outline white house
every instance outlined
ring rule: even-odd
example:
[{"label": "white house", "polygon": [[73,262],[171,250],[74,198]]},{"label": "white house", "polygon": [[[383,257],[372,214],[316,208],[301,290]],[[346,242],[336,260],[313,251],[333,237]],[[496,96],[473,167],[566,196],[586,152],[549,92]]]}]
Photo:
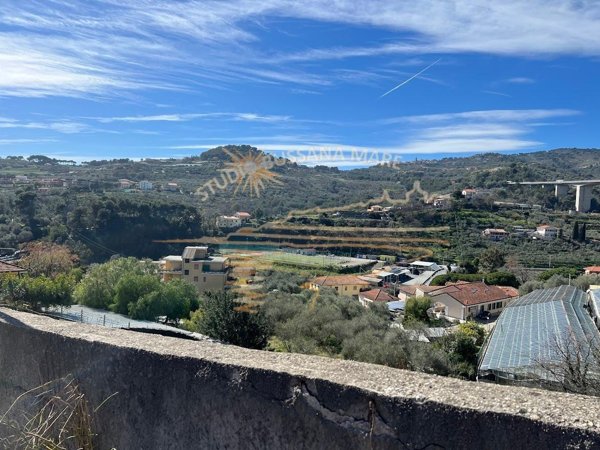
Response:
[{"label": "white house", "polygon": [[492,241],[499,241],[503,240],[509,236],[509,234],[506,230],[502,229],[494,229],[488,228],[488,229],[483,230],[482,235]]},{"label": "white house", "polygon": [[487,312],[492,315],[499,315],[502,311],[514,298],[518,297],[518,292],[515,288],[495,286],[488,285],[483,282],[459,282],[459,283],[447,285],[440,289],[427,293],[427,297],[431,298],[434,311],[438,311],[448,317],[464,321],[474,317],[483,312]]},{"label": "white house", "polygon": [[548,240],[552,240],[558,238],[558,237],[560,230],[559,228],[548,225],[539,225],[536,230],[536,234],[540,236],[542,238]]},{"label": "white house", "polygon": [[153,189],[153,183],[147,180],[143,180],[138,183],[138,187],[139,189],[144,191],[148,191]]},{"label": "white house", "polygon": [[216,227],[223,229],[238,228],[242,226],[242,219],[236,216],[230,216],[222,215],[217,217],[216,222]]},{"label": "white house", "polygon": [[246,222],[247,221],[251,218],[251,214],[247,212],[240,211],[235,213],[235,216],[239,218],[242,222]]}]

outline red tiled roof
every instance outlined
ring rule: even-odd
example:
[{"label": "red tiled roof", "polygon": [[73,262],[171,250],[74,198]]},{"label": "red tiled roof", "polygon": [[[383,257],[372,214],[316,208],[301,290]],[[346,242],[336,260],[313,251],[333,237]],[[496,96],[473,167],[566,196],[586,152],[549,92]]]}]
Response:
[{"label": "red tiled roof", "polygon": [[442,289],[429,294],[434,300],[437,295],[447,294],[462,304],[468,306],[491,302],[506,299],[512,297],[504,290],[497,286],[490,286],[482,282],[472,282],[474,283],[462,284],[455,284],[446,286]]},{"label": "red tiled roof", "polygon": [[382,289],[373,289],[362,293],[361,291],[360,296],[364,297],[373,302],[388,302],[398,300]]},{"label": "red tiled roof", "polygon": [[314,278],[311,282],[320,286],[328,286],[351,285],[369,285],[370,283],[361,279],[356,276],[352,275],[341,275],[337,276],[325,276]]},{"label": "red tiled roof", "polygon": [[514,298],[519,296],[519,292],[518,289],[515,288],[510,286],[496,286],[499,288],[503,290],[509,297]]},{"label": "red tiled roof", "polygon": [[585,271],[593,273],[600,273],[600,266],[590,266],[585,268]]},{"label": "red tiled roof", "polygon": [[0,273],[19,273],[26,272],[26,270],[15,265],[3,262],[0,262]]}]

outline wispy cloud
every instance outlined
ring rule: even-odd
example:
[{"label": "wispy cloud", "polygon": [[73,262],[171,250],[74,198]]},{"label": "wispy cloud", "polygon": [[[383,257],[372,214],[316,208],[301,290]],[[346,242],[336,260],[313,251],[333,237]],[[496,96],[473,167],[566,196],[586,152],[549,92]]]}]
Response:
[{"label": "wispy cloud", "polygon": [[516,122],[538,120],[551,118],[568,117],[580,115],[582,112],[571,109],[516,109],[514,110],[485,110],[435,114],[404,116],[386,119],[381,122],[384,124],[390,124],[406,122],[420,124],[457,120],[495,121],[500,122],[512,121]]},{"label": "wispy cloud", "polygon": [[82,123],[69,121],[51,122],[46,123],[42,122],[20,122],[15,120],[3,121],[0,118],[0,128],[9,129],[31,129],[48,130],[66,134],[75,134],[87,131],[91,131],[91,128],[87,125]]},{"label": "wispy cloud", "polygon": [[[34,1],[4,0],[0,6],[0,21],[4,26],[0,34],[0,96],[41,97],[55,95],[78,97],[114,97],[118,92],[154,89],[215,89],[244,80],[265,83],[282,83],[303,86],[328,86],[333,82],[327,75],[301,64],[308,61],[365,58],[384,55],[402,55],[412,59],[424,54],[481,53],[526,56],[568,55],[600,56],[600,5],[593,1],[566,2],[561,0],[506,0],[502,2],[490,2],[486,0],[464,0],[399,2],[354,0],[296,2],[291,0],[233,1],[101,0],[79,2],[68,0]],[[262,40],[256,25],[264,19],[293,18],[311,21],[317,26],[327,26],[332,23],[379,28],[393,34],[391,40],[354,47],[335,46],[324,48],[308,48],[278,53]],[[536,11],[535,21],[531,19],[530,11]]]},{"label": "wispy cloud", "polygon": [[482,90],[481,92],[492,95],[505,97],[509,98],[513,97],[510,95],[502,92],[490,90]]},{"label": "wispy cloud", "polygon": [[525,77],[514,77],[506,80],[507,83],[516,84],[531,84],[535,83],[535,80],[531,78]]},{"label": "wispy cloud", "polygon": [[56,140],[52,139],[0,139],[0,145],[7,145],[30,144],[35,144],[42,143],[57,142]]},{"label": "wispy cloud", "polygon": [[91,117],[90,119],[96,120],[101,123],[126,122],[136,123],[145,122],[184,122],[201,119],[220,119],[250,122],[264,122],[268,123],[283,122],[287,122],[291,120],[291,116],[279,115],[264,115],[255,113],[233,112],[235,113],[221,112],[213,112],[211,113],[196,113],[174,114],[149,115],[131,116],[103,117]]}]

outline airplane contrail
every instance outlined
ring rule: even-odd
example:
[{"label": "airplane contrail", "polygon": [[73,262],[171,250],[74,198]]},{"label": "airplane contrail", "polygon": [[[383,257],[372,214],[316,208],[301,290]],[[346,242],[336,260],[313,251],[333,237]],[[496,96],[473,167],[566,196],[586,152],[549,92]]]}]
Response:
[{"label": "airplane contrail", "polygon": [[385,93],[378,98],[382,98],[408,83],[429,69],[439,62],[442,58],[440,58],[435,61],[417,73],[401,83]]}]

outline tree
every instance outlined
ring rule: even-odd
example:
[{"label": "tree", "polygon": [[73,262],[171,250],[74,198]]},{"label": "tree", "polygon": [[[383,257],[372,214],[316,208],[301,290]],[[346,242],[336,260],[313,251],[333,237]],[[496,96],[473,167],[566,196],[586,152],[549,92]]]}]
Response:
[{"label": "tree", "polygon": [[480,254],[479,259],[479,267],[482,272],[492,272],[497,269],[501,267],[505,264],[505,257],[503,252],[496,247],[492,246],[487,249]]},{"label": "tree", "polygon": [[66,246],[42,241],[36,241],[28,244],[23,248],[26,253],[25,257],[21,259],[20,265],[27,270],[29,275],[36,276],[42,275],[50,277],[54,277],[60,274],[65,274],[71,271],[75,266],[78,261],[78,257]]},{"label": "tree", "polygon": [[579,241],[580,239],[579,226],[579,222],[577,221],[575,221],[573,227],[572,236],[572,240],[575,241]]},{"label": "tree", "polygon": [[196,331],[223,342],[248,348],[261,349],[265,348],[270,334],[270,327],[262,311],[252,313],[240,310],[241,303],[229,292],[206,293],[201,299],[200,307],[192,316],[191,320],[187,324],[187,328],[192,331]]},{"label": "tree", "polygon": [[19,307],[30,308],[35,311],[39,311],[44,307],[48,307],[62,305],[67,306],[72,304],[72,296],[74,285],[74,281],[73,277],[63,274],[51,278],[45,276],[33,277],[29,276],[19,277],[14,277],[3,281],[2,286],[2,296],[9,304],[13,304]]},{"label": "tree", "polygon": [[[563,337],[554,336],[547,342],[548,351],[543,355],[549,355],[535,359],[536,370],[532,376],[537,376],[541,385],[557,385],[563,390],[567,392],[589,395],[600,396],[600,343],[597,337],[591,340],[587,338],[580,338],[571,330]],[[538,375],[541,371],[545,375]]]},{"label": "tree", "polygon": [[118,258],[103,264],[92,265],[81,281],[77,285],[74,292],[74,299],[76,303],[96,308],[109,309],[113,303],[115,298],[116,288],[121,278],[127,275],[142,275],[146,274],[157,275],[157,268],[151,261],[139,260],[131,258]]},{"label": "tree", "polygon": [[198,292],[194,286],[182,280],[173,280],[166,283],[159,283],[157,288],[155,288],[140,298],[134,303],[129,303],[129,313],[133,319],[154,320],[159,317],[164,317],[165,321],[177,323],[179,319],[190,317],[190,312],[197,309],[199,305],[198,298]]},{"label": "tree", "polygon": [[114,312],[126,315],[130,313],[132,306],[140,300],[144,296],[156,291],[160,288],[160,281],[155,275],[147,274],[125,274],[118,282],[115,288],[114,298],[110,308]]},{"label": "tree", "polygon": [[419,322],[429,322],[429,317],[427,313],[428,310],[431,306],[431,299],[428,297],[411,297],[406,300],[405,306],[405,321],[408,322],[414,321]]},{"label": "tree", "polygon": [[585,242],[586,240],[587,228],[587,224],[585,223],[583,223],[580,228],[579,233],[579,241],[581,242]]},{"label": "tree", "polygon": [[478,359],[478,355],[485,338],[485,330],[479,325],[473,322],[469,322],[459,325],[455,331],[446,335],[435,345],[440,348],[448,355],[450,363],[450,375],[468,379],[474,379],[476,375],[476,371]]}]

